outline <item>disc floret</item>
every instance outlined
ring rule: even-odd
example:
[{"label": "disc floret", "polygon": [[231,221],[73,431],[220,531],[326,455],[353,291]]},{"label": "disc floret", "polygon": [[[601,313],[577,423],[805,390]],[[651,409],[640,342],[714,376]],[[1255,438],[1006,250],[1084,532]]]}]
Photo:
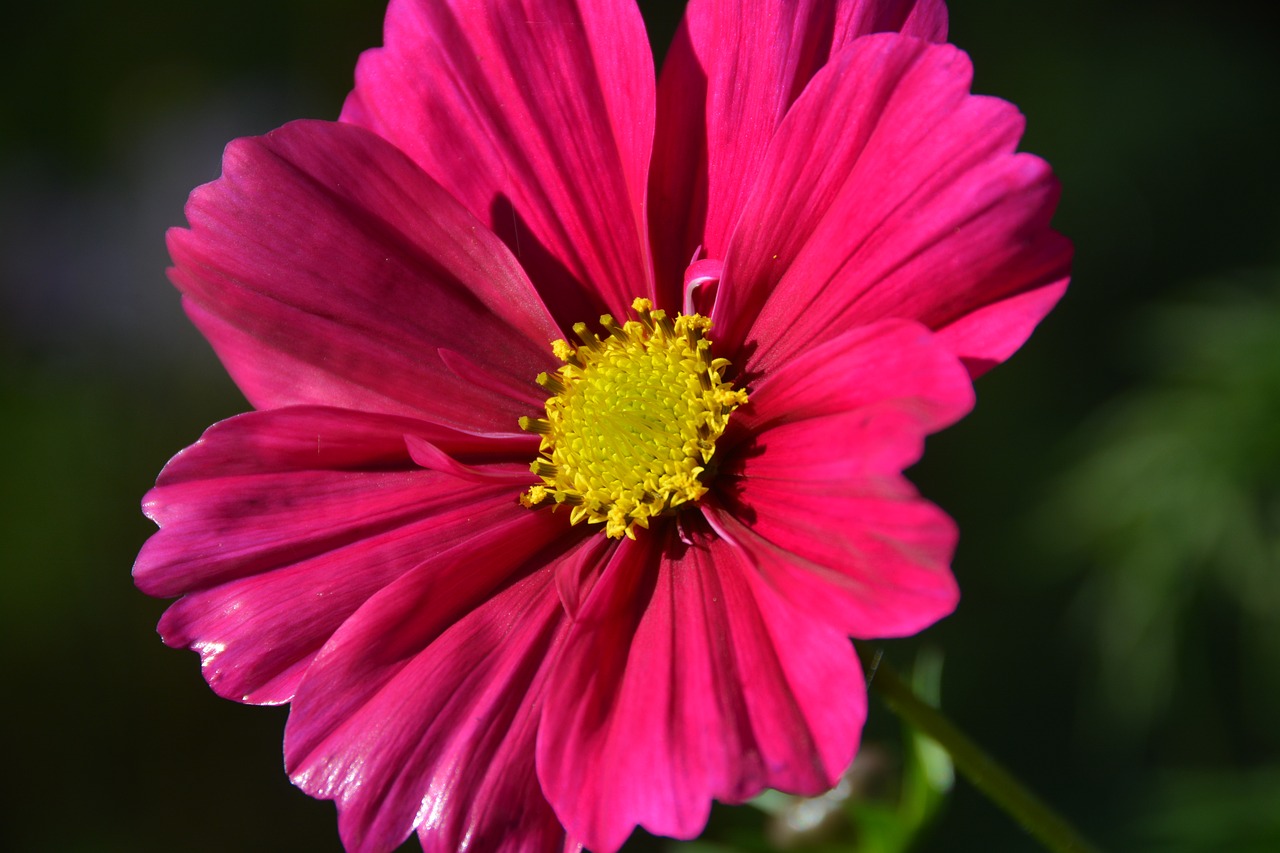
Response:
[{"label": "disc floret", "polygon": [[635,537],[635,527],[647,528],[651,518],[673,512],[705,495],[715,448],[732,412],[747,401],[747,394],[722,378],[729,361],[711,357],[710,320],[698,314],[670,316],[640,297],[631,304],[637,317],[619,325],[610,314],[601,316],[600,324],[609,335],[602,339],[580,322],[573,329],[581,344],[558,340],[552,343],[553,353],[565,364],[553,374],[541,373],[535,381],[551,394],[545,405],[546,418],[520,418],[520,427],[541,436],[540,454],[530,468],[543,481],[522,495],[522,504],[532,507],[548,503],[569,505],[571,523],[603,523],[609,538]]}]

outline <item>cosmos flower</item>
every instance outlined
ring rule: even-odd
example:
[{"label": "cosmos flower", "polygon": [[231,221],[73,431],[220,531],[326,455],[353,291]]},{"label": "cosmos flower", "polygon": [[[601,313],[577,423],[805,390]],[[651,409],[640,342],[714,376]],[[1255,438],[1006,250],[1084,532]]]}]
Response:
[{"label": "cosmos flower", "polygon": [[631,0],[392,0],[382,48],[364,54],[339,122],[301,121],[227,147],[221,177],[191,194],[187,228],[170,231],[171,276],[195,322],[255,410],[215,425],[167,465],[143,507],[159,525],[133,569],[145,593],[176,598],[159,625],[165,643],[197,650],[216,693],[249,704],[290,703],[284,758],[292,781],[314,797],[334,800],[348,851],[389,851],[416,830],[425,850],[617,850],[636,825],[679,838],[699,833],[713,799],[737,803],[767,787],[811,795],[830,787],[854,757],[866,711],[864,681],[850,639],[914,634],[955,608],[954,525],[903,478],[929,434],[958,420],[972,407],[972,377],[1011,355],[1065,290],[1071,249],[1048,225],[1059,191],[1045,162],[1015,151],[1023,120],[1009,103],[971,95],[969,60],[945,41],[946,8],[933,0],[694,0],[656,81],[642,21]]}]

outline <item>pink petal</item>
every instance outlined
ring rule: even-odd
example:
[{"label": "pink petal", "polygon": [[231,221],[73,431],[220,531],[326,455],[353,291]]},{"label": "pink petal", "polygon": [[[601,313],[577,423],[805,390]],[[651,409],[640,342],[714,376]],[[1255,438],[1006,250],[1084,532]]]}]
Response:
[{"label": "pink petal", "polygon": [[431,556],[453,544],[465,531],[496,523],[516,511],[509,491],[482,497],[450,493],[446,485],[441,496],[467,501],[465,514],[436,512],[423,519],[385,532],[368,534],[350,545],[185,595],[167,610],[158,627],[164,642],[173,647],[191,647],[202,656],[202,673],[214,691],[226,698],[256,704],[275,704],[291,700],[312,659],[333,634],[368,598]]},{"label": "pink petal", "polygon": [[[798,609],[856,638],[882,638],[914,635],[955,610],[960,593],[948,566],[958,536],[953,522],[942,511],[914,494],[904,480],[897,494],[886,488],[864,495],[854,488],[838,489],[838,484],[760,484],[752,493],[755,503],[740,502],[723,509],[704,501],[704,512],[717,530],[749,554],[776,592]],[[792,506],[768,503],[792,500]],[[737,518],[751,519],[748,526]],[[755,512],[767,504],[767,512]]]},{"label": "pink petal", "polygon": [[[546,344],[561,334],[507,248],[409,161],[377,136],[346,125],[297,121],[264,137],[238,140],[227,147],[222,178],[195,190],[186,208],[191,228],[170,230],[171,277],[184,294],[188,310],[255,408],[318,404],[423,417],[471,431],[511,433],[517,417],[528,412],[527,396],[513,397],[498,390],[503,385],[523,385],[554,364]],[[440,349],[463,353],[476,370],[496,378],[473,381],[448,369]]]},{"label": "pink petal", "polygon": [[393,0],[386,16],[385,47],[364,53],[357,68],[356,85],[343,110],[342,120],[374,130],[404,151],[512,249],[564,328],[608,310],[621,313],[635,296],[653,295],[642,212],[654,121],[653,65],[640,13],[630,0],[519,0]]},{"label": "pink petal", "polygon": [[893,316],[918,320],[942,333],[942,338],[978,372],[1016,349],[1065,289],[1071,253],[1069,242],[1048,228],[1059,186],[1043,160],[1013,152],[1024,126],[1020,114],[1006,102],[968,94],[971,72],[967,57],[952,47],[881,34],[862,39],[840,53],[817,74],[781,125],[731,242],[716,307],[717,339],[730,351],[744,345],[753,351],[746,369],[764,373],[808,347],[854,326]]},{"label": "pink petal", "polygon": [[610,617],[576,622],[567,638],[549,690],[538,740],[538,774],[544,790],[570,834],[598,853],[615,852],[637,824],[657,834],[690,839],[703,829],[712,798],[738,803],[768,786],[810,795],[829,788],[854,756],[865,714],[865,687],[850,643],[837,632],[792,610],[764,585],[743,555],[699,525],[687,549],[676,538],[673,524],[662,535],[623,545],[594,592],[588,610],[601,598],[611,602],[599,609]]},{"label": "pink petal", "polygon": [[144,502],[145,511],[162,527],[143,547],[133,572],[142,591],[159,596],[185,595],[162,618],[160,632],[170,646],[190,646],[202,654],[204,674],[216,691],[229,698],[259,703],[288,701],[308,663],[332,632],[374,592],[475,529],[513,513],[521,486],[511,479],[476,482],[418,469],[409,461],[405,433],[434,437],[442,446],[477,455],[477,440],[407,419],[320,408],[294,408],[243,415],[213,426],[201,440],[174,458]]},{"label": "pink petal", "polygon": [[542,794],[534,772],[534,741],[549,661],[554,656],[567,624],[555,593],[551,568],[535,568],[554,561],[555,549],[546,548],[564,529],[563,520],[546,513],[517,510],[448,553],[407,573],[364,605],[335,635],[310,668],[293,704],[286,732],[286,765],[296,784],[311,795],[337,802],[342,840],[351,853],[391,850],[416,828],[427,851],[467,849],[549,851],[564,846],[564,833]]},{"label": "pink petal", "polygon": [[316,408],[297,408],[246,414],[212,426],[198,442],[175,457],[143,501],[144,512],[162,528],[144,546],[134,567],[135,580],[145,593],[162,597],[182,594],[321,554],[437,514],[463,511],[458,503],[503,490],[514,505],[521,488],[506,478],[487,483],[461,482],[413,465],[404,441],[406,432],[439,439],[448,446],[446,431],[407,419]]},{"label": "pink petal", "polygon": [[[853,329],[810,349],[803,357],[787,362],[749,385],[749,404],[735,412],[720,447],[733,457],[733,444],[746,438],[752,445],[739,453],[760,477],[825,480],[884,474],[895,477],[921,457],[924,436],[951,425],[969,413],[974,403],[973,386],[966,371],[940,340],[921,325],[906,320],[886,320]],[[860,439],[854,440],[854,433],[841,433],[835,446],[830,444],[828,419],[850,417]],[[807,460],[808,440],[819,458]],[[798,468],[804,459],[814,467]],[[772,453],[787,454],[786,458],[773,458]]]},{"label": "pink petal", "polygon": [[255,412],[232,417],[209,428],[200,440],[171,459],[157,479],[160,486],[217,476],[250,475],[272,471],[309,470],[353,470],[402,466],[409,458],[404,438],[407,434],[422,437],[454,456],[470,462],[487,462],[515,456],[528,457],[536,454],[538,439],[526,434],[498,440],[460,432],[416,419],[316,406],[301,406],[267,412]]},{"label": "pink petal", "polygon": [[975,309],[940,329],[936,337],[955,353],[971,353],[962,357],[972,376],[976,377],[1010,357],[1025,341],[1034,328],[1060,300],[1068,286],[1068,278],[1062,278],[1049,285],[1023,291]]},{"label": "pink petal", "polygon": [[732,230],[765,159],[766,150],[784,115],[820,67],[854,39],[874,32],[899,31],[915,37],[941,41],[946,37],[946,6],[939,0],[799,0],[693,0],[663,65],[658,91],[658,125],[651,187],[650,224],[660,285],[671,286],[699,244],[710,258],[724,259]]},{"label": "pink petal", "polygon": [[555,582],[562,605],[570,619],[579,619],[583,603],[589,599],[591,592],[599,579],[602,569],[611,559],[617,543],[603,536],[588,532],[578,546],[566,554],[556,567]]},{"label": "pink petal", "polygon": [[445,473],[455,478],[482,483],[505,483],[517,494],[528,486],[531,478],[528,464],[524,461],[481,465],[466,465],[448,453],[439,445],[423,437],[409,434],[404,437],[405,445],[413,461],[424,469]]},{"label": "pink petal", "polygon": [[919,325],[900,321],[887,321],[845,333],[771,373],[751,388],[749,404],[734,416],[750,440],[728,448],[714,487],[716,500],[704,503],[704,512],[716,530],[743,549],[784,598],[844,632],[860,637],[898,636],[916,632],[954,610],[959,592],[949,566],[956,539],[955,526],[945,514],[921,498],[899,472],[919,458],[925,436],[967,414],[973,403],[972,385],[962,364]]}]

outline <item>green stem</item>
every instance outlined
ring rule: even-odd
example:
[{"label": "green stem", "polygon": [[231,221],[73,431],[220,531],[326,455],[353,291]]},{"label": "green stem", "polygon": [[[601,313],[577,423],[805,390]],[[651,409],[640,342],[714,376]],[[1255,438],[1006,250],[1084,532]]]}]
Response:
[{"label": "green stem", "polygon": [[937,710],[921,700],[877,652],[869,660],[864,657],[870,684],[893,712],[916,729],[939,743],[950,755],[957,769],[976,787],[1000,807],[1048,849],[1057,853],[1098,853],[1098,849],[1082,837],[1078,831],[1015,778]]}]

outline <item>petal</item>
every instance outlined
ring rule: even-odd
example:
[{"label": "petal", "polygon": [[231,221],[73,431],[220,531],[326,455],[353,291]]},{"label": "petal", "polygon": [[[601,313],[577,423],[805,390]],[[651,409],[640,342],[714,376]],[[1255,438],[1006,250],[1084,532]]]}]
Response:
[{"label": "petal", "polygon": [[166,611],[158,627],[163,640],[172,647],[191,647],[202,656],[202,673],[214,691],[228,699],[256,704],[276,704],[290,700],[314,657],[337,629],[370,597],[427,558],[454,543],[467,530],[496,523],[516,511],[509,491],[481,498],[470,495],[450,495],[447,484],[439,489],[442,497],[466,501],[464,513],[429,513],[426,518],[384,532],[367,534],[355,543],[183,596]]},{"label": "petal", "polygon": [[610,602],[598,610],[607,618],[580,620],[571,628],[549,690],[538,739],[538,774],[545,792],[570,834],[598,853],[615,852],[637,823],[658,834],[690,839],[704,827],[712,798],[738,803],[768,786],[811,795],[831,787],[854,756],[865,714],[865,688],[850,642],[835,631],[792,610],[767,588],[741,553],[700,526],[692,533],[693,545],[684,547],[669,524],[660,535],[621,545],[587,605],[590,612],[599,598]]},{"label": "petal", "polygon": [[190,646],[201,653],[205,677],[220,695],[257,703],[288,701],[309,661],[337,627],[373,593],[435,553],[448,549],[469,530],[512,514],[520,487],[507,478],[496,483],[460,479],[412,466],[405,445],[406,432],[432,437],[442,445],[464,450],[473,437],[450,438],[445,430],[405,419],[312,407],[247,414],[213,426],[200,441],[174,458],[144,502],[144,509],[162,528],[144,545],[134,569],[136,583],[147,593],[159,596],[186,595],[168,610],[159,625],[163,639],[174,647]]},{"label": "petal", "polygon": [[898,636],[917,632],[953,610],[959,593],[949,565],[956,538],[955,526],[945,514],[921,498],[899,472],[919,458],[925,435],[961,418],[973,405],[972,387],[964,366],[921,326],[901,321],[888,321],[848,332],[775,371],[751,388],[749,405],[734,416],[750,438],[728,448],[715,487],[715,501],[703,504],[706,517],[720,533],[743,549],[784,598],[842,631],[858,637]]},{"label": "petal", "polygon": [[[748,440],[752,445],[739,453],[759,474],[771,469],[795,470],[794,479],[842,479],[868,474],[896,475],[920,459],[924,436],[951,425],[970,412],[975,401],[971,380],[961,364],[932,333],[919,324],[903,320],[884,320],[848,331],[808,351],[749,384],[749,403],[731,416],[730,431],[718,448],[734,455],[733,445]],[[863,439],[855,441],[850,434],[840,434],[841,442],[822,454],[831,418],[849,419]],[[812,440],[814,452],[833,458],[812,460],[813,468],[795,469],[805,454],[783,461],[770,454],[795,453]]]},{"label": "petal", "polygon": [[242,415],[211,427],[197,443],[180,453],[163,471],[156,487],[144,499],[144,512],[162,528],[145,543],[134,568],[135,581],[145,593],[162,597],[182,594],[322,554],[437,513],[465,512],[465,502],[502,490],[514,505],[520,489],[503,478],[490,484],[459,481],[436,472],[421,470],[411,462],[405,443],[406,432],[447,442],[445,432],[408,419],[315,408],[293,408]]},{"label": "petal", "polygon": [[1071,254],[1069,242],[1048,228],[1059,188],[1046,163],[1032,156],[1013,153],[1024,122],[1007,102],[969,95],[971,70],[967,57],[953,47],[887,35],[863,38],[833,58],[815,77],[783,122],[731,242],[716,307],[718,339],[729,351],[744,345],[752,355],[744,367],[764,373],[806,347],[855,326],[886,317],[912,318],[942,332],[943,338],[977,373],[1016,350],[1065,289]]},{"label": "petal", "polygon": [[391,850],[416,828],[426,850],[554,850],[564,845],[564,833],[541,792],[534,772],[534,741],[548,666],[567,625],[552,580],[555,546],[547,547],[564,533],[565,524],[551,514],[520,511],[476,534],[456,549],[408,573],[370,600],[337,632],[309,670],[293,704],[286,731],[286,765],[296,784],[315,797],[336,800],[343,842],[350,853]]},{"label": "petal", "polygon": [[729,237],[763,163],[768,145],[784,115],[815,73],[833,56],[856,38],[875,32],[893,31],[937,41],[945,39],[947,18],[942,0],[810,0],[693,0],[663,65],[658,90],[658,120],[651,188],[650,222],[659,283],[672,283],[700,245],[708,257],[724,259]]},{"label": "petal", "polygon": [[[1069,279],[1064,277],[1049,284],[1020,292],[979,307],[940,328],[937,336],[951,351],[963,354],[962,359],[975,378],[1008,359],[1026,340],[1031,332],[1065,294]],[[1071,247],[1063,243],[1064,249],[1070,256]]]},{"label": "petal", "polygon": [[[511,432],[516,418],[530,409],[526,397],[501,393],[502,385],[527,385],[538,372],[554,365],[547,344],[561,334],[507,248],[400,153],[371,133],[337,123],[295,122],[264,137],[238,140],[227,147],[221,178],[194,191],[186,209],[191,228],[170,230],[171,276],[183,294],[189,312],[255,408],[318,404],[423,417],[470,431]],[[475,369],[495,378],[473,382],[451,370],[440,354],[441,349],[463,353]]]},{"label": "petal", "polygon": [[953,521],[935,506],[917,497],[904,480],[895,494],[887,490],[861,495],[853,488],[839,490],[839,483],[763,484],[753,491],[754,503],[743,501],[723,509],[704,501],[704,511],[713,527],[747,554],[780,596],[813,618],[859,639],[911,636],[954,611],[960,595],[949,565],[958,536]]},{"label": "petal", "polygon": [[620,315],[635,296],[652,295],[642,212],[652,137],[654,106],[653,64],[640,13],[630,0],[521,0],[395,0],[387,12],[383,48],[364,53],[356,70],[356,87],[344,107],[341,119],[371,129],[398,146],[512,249],[564,328],[608,310]]},{"label": "petal", "polygon": [[211,426],[202,438],[169,461],[157,479],[160,486],[217,476],[249,475],[271,471],[314,470],[353,470],[399,467],[409,458],[404,436],[421,436],[451,455],[470,462],[494,462],[510,458],[529,458],[536,454],[538,440],[524,433],[501,439],[464,433],[421,420],[318,406],[299,406],[265,412],[252,412],[233,417]]},{"label": "petal", "polygon": [[579,619],[584,601],[588,601],[592,590],[599,579],[602,567],[608,563],[617,544],[614,540],[598,535],[588,535],[577,548],[570,552],[558,563],[555,574],[555,583],[562,605],[570,619]]},{"label": "petal", "polygon": [[437,444],[418,435],[406,434],[404,439],[409,455],[416,464],[425,469],[443,472],[455,478],[471,480],[482,483],[504,483],[521,492],[531,481],[528,463],[515,462],[480,465],[468,465],[461,462]]}]

